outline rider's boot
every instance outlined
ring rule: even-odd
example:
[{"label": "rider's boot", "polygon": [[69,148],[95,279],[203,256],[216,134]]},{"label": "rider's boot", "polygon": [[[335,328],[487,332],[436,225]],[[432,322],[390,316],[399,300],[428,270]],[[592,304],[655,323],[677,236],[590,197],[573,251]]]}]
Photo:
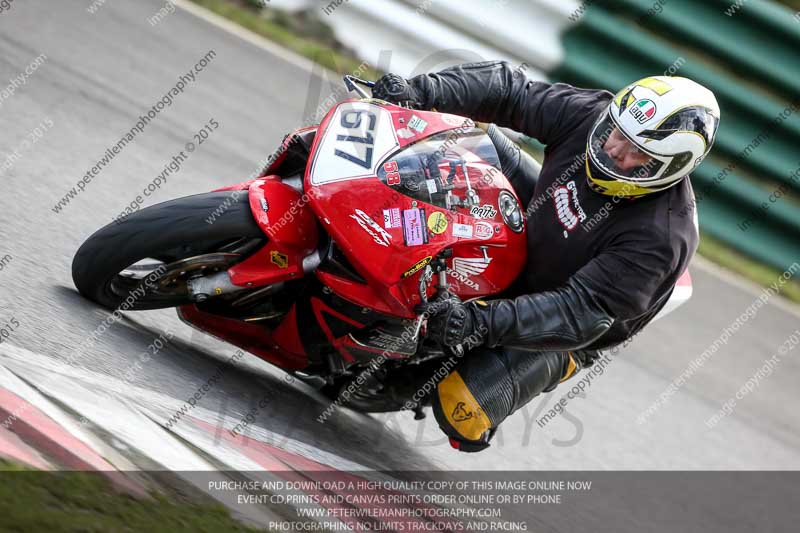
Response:
[{"label": "rider's boot", "polygon": [[502,421],[542,392],[550,392],[560,383],[575,375],[581,368],[591,365],[599,356],[599,352],[587,350],[570,352],[564,351],[534,352],[499,347],[493,349],[481,347],[468,354],[463,362],[439,383],[432,399],[433,412],[439,425],[448,436],[453,447],[462,451],[473,452],[485,449]]}]

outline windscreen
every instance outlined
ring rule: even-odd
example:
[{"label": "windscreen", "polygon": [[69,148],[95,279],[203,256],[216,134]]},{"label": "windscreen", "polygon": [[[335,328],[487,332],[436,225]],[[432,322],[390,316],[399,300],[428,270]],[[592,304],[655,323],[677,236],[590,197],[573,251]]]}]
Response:
[{"label": "windscreen", "polygon": [[500,170],[500,163],[495,147],[484,131],[477,128],[471,128],[467,130],[451,130],[439,133],[408,146],[388,157],[380,167],[378,173],[378,178],[386,184],[394,188],[406,196],[444,208],[449,208],[447,203],[448,191],[452,195],[465,188],[470,189],[481,176],[481,170],[476,170],[476,162]]}]

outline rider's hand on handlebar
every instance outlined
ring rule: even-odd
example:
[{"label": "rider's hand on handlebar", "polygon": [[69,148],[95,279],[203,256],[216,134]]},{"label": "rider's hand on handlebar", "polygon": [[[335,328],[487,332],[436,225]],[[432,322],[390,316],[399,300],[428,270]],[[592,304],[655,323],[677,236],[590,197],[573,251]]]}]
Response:
[{"label": "rider's hand on handlebar", "polygon": [[414,87],[409,84],[408,81],[398,75],[389,73],[383,76],[377,80],[372,88],[372,94],[374,98],[380,99],[403,106],[415,109],[422,109],[423,102]]},{"label": "rider's hand on handlebar", "polygon": [[464,348],[468,349],[482,344],[485,328],[479,328],[480,323],[471,303],[464,303],[455,295],[445,290],[440,292],[429,302],[419,306],[414,311],[428,314],[427,325],[427,336],[442,345],[450,347],[454,347],[466,344]]}]

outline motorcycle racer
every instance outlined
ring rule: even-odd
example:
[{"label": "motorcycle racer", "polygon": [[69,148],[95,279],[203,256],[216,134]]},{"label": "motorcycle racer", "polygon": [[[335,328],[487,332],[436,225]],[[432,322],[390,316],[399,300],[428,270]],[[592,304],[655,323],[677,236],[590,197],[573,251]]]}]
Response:
[{"label": "motorcycle racer", "polygon": [[[495,299],[464,302],[451,293],[442,293],[429,313],[428,334],[446,346],[458,346],[468,339],[474,341],[463,361],[439,383],[432,399],[434,416],[454,447],[466,452],[484,450],[501,422],[540,393],[548,392],[599,357],[598,351],[621,343],[641,330],[661,310],[697,248],[698,233],[689,173],[704,159],[713,145],[721,112],[712,91],[686,78],[657,76],[637,80],[617,93],[530,80],[502,60],[461,65],[407,79],[387,73],[373,86],[373,97],[417,108],[457,114],[490,124],[487,130],[497,149],[503,170],[526,208],[528,264],[511,289]],[[538,139],[546,148],[541,166],[500,132],[497,126],[507,127]]]}]

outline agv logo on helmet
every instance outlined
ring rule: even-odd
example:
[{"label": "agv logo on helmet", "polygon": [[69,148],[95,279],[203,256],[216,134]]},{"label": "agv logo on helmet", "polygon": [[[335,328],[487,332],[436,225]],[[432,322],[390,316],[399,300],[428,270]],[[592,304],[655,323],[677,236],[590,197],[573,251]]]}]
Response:
[{"label": "agv logo on helmet", "polygon": [[632,106],[629,109],[630,114],[637,120],[639,124],[643,124],[654,117],[656,114],[657,109],[655,104],[652,100],[644,98],[639,100]]}]

